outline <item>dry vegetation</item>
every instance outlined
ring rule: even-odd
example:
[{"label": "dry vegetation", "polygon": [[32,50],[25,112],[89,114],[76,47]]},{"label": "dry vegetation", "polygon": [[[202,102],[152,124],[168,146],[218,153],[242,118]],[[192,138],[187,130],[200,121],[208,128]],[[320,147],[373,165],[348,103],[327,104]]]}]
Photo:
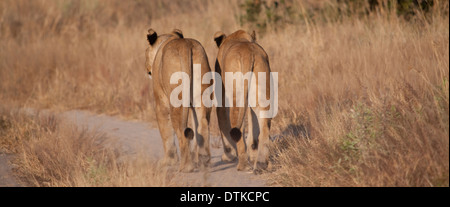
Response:
[{"label": "dry vegetation", "polygon": [[2,107],[0,111],[0,148],[7,153],[16,153],[15,158],[12,162],[15,167],[15,172],[25,186],[57,186],[61,187],[70,186],[169,186],[174,185],[171,181],[174,174],[166,169],[158,168],[156,163],[141,156],[133,159],[128,159],[112,147],[106,148],[103,142],[112,141],[100,133],[78,128],[54,115],[47,112],[33,112],[9,108],[9,111]]},{"label": "dry vegetation", "polygon": [[[293,3],[290,8],[298,13],[298,18],[284,23],[267,24],[257,39],[268,53],[273,71],[279,72],[279,113],[272,123],[273,133],[278,138],[274,145],[273,167],[275,171],[266,174],[273,183],[285,186],[449,186],[449,35],[448,1],[437,1],[431,13],[418,12],[407,20],[386,8],[367,15],[350,15],[341,17],[337,20],[306,14],[305,10],[328,5],[333,16],[339,8],[334,2],[325,0],[320,3],[305,0]],[[159,32],[168,32],[175,28],[181,29],[186,37],[198,39],[204,46],[212,64],[217,51],[211,36],[219,30],[229,33],[241,28],[255,28],[252,24],[242,24],[242,8],[238,5],[243,1],[145,1],[5,0],[0,2],[0,101],[21,107],[50,108],[55,110],[84,109],[152,122],[154,118],[152,106],[151,84],[144,71],[145,33],[150,26]],[[121,179],[122,167],[110,161],[113,154],[106,153],[91,139],[100,136],[58,124],[49,117],[32,119],[11,115],[8,127],[21,139],[17,152],[23,158],[18,171],[35,185],[56,185],[60,186],[87,185],[140,185],[140,181],[119,182],[110,179]],[[93,183],[85,177],[93,159],[108,176],[106,184]],[[62,148],[65,154],[55,161],[47,160]],[[68,175],[63,165],[76,162]],[[42,172],[51,168],[53,172]],[[61,143],[53,141],[61,138]]]}]

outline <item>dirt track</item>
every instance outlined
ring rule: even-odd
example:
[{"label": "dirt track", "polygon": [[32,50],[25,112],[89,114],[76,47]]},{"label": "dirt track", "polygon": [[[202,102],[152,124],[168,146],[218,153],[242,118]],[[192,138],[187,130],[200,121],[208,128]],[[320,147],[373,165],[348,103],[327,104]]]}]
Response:
[{"label": "dirt track", "polygon": [[[104,115],[98,115],[83,111],[74,110],[62,113],[60,116],[69,123],[75,124],[78,128],[83,129],[93,130],[100,133],[104,133],[114,144],[108,147],[119,146],[117,149],[124,153],[127,159],[139,156],[144,156],[149,159],[158,160],[163,157],[163,149],[159,129],[151,128],[150,124],[136,121],[125,121],[118,118]],[[191,186],[198,186],[245,187],[264,186],[265,182],[259,177],[247,172],[237,172],[236,167],[237,163],[225,163],[221,161],[222,148],[211,146],[212,157],[211,162],[211,167],[205,171],[189,173],[177,173],[175,177],[175,183]],[[8,162],[12,155],[0,154],[0,187],[10,186],[8,187],[22,186],[13,177],[11,167]],[[34,110],[24,110],[30,113]]]},{"label": "dirt track", "polygon": [[[109,137],[116,139],[118,145],[127,156],[148,156],[149,159],[159,159],[163,157],[163,149],[159,129],[151,128],[148,123],[132,121],[125,121],[118,118],[109,116],[92,114],[84,111],[70,111],[63,113],[63,116],[74,123],[79,127],[87,128],[90,130],[97,130],[105,133]],[[240,186],[244,187],[255,186],[264,186],[265,182],[257,176],[246,172],[237,172],[236,167],[237,163],[225,163],[221,161],[222,148],[215,147],[211,146],[212,160],[210,169],[205,172],[183,173],[178,173],[175,178],[177,183],[183,183],[194,186]]]},{"label": "dirt track", "polygon": [[[78,128],[92,130],[105,134],[114,142],[114,146],[119,146],[118,149],[131,159],[137,156],[144,156],[149,159],[158,160],[162,158],[163,154],[163,150],[161,138],[158,129],[150,127],[150,124],[136,121],[125,121],[118,118],[104,115],[97,115],[89,112],[76,110],[62,113],[60,116],[67,121],[76,125]],[[223,149],[211,144],[211,150],[212,156],[210,169],[205,172],[181,173],[176,173],[175,182],[181,184],[191,186],[218,186],[229,187],[234,186],[239,187],[264,186],[265,182],[259,177],[247,172],[240,172],[236,171],[236,167],[237,163],[223,163],[220,158]],[[0,155],[0,186],[20,186],[19,182],[15,182],[11,173],[11,168],[7,163],[8,157],[5,155]]]},{"label": "dirt track", "polygon": [[8,163],[9,161],[12,157],[12,155],[5,154],[1,154],[0,152],[0,187],[18,187],[23,186],[18,182],[17,182],[12,173],[12,168],[10,164]]}]

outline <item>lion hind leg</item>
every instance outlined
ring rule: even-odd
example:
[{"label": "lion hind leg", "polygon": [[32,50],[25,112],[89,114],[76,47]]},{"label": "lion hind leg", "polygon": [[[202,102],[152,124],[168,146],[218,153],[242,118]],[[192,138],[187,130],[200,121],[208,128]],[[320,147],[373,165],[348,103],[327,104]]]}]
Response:
[{"label": "lion hind leg", "polygon": [[258,118],[258,122],[260,131],[260,133],[258,137],[258,151],[256,161],[254,164],[254,169],[255,173],[258,173],[263,170],[266,170],[268,166],[269,156],[269,144],[270,138],[269,140],[270,133],[269,135],[270,128],[270,124],[271,120],[268,118]]},{"label": "lion hind leg", "polygon": [[223,146],[224,153],[222,156],[222,161],[225,162],[231,162],[235,161],[237,157],[236,150],[236,145],[232,139],[229,133],[231,129],[230,123],[226,114],[226,109],[223,107],[218,107],[216,109],[221,137]]},{"label": "lion hind leg", "polygon": [[163,165],[173,165],[177,163],[178,162],[178,158],[177,149],[175,143],[175,133],[172,127],[170,115],[168,107],[161,106],[160,104],[156,104],[156,116],[163,144],[164,150],[164,156],[162,162]]},{"label": "lion hind leg", "polygon": [[193,137],[193,131],[188,133],[192,133],[192,135],[188,134],[190,136],[186,136],[186,125],[184,124],[187,120],[182,120],[189,118],[187,116],[183,116],[183,111],[184,109],[180,107],[181,108],[172,108],[171,111],[171,121],[176,134],[178,139],[180,151],[180,161],[181,159],[180,167],[180,171],[185,172],[191,172],[195,169],[194,165],[191,152],[190,151],[190,142],[191,140],[189,138]]},{"label": "lion hind leg", "polygon": [[248,119],[248,135],[246,139],[247,149],[248,154],[250,162],[250,163],[254,164],[256,161],[258,150],[258,138],[260,131],[257,117],[253,108],[249,108],[247,117]]},{"label": "lion hind leg", "polygon": [[195,138],[197,146],[197,160],[201,167],[205,167],[209,166],[211,158],[210,145],[210,140],[209,121],[207,117],[208,115],[208,109],[204,107],[197,107],[193,109],[194,113],[193,113],[195,128]]}]

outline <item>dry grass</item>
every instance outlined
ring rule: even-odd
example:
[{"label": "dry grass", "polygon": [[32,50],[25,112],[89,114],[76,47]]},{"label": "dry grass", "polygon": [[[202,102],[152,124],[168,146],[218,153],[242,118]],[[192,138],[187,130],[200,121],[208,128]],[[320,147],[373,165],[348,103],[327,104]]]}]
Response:
[{"label": "dry grass", "polygon": [[[257,39],[268,53],[273,71],[279,72],[279,113],[273,121],[273,134],[281,138],[274,146],[274,171],[268,175],[274,183],[286,186],[449,186],[449,39],[448,1],[437,1],[439,7],[430,16],[418,15],[409,22],[386,11],[361,18],[350,17],[335,21],[319,20],[300,14],[300,21],[265,33]],[[211,36],[218,30],[230,33],[239,28],[239,1],[179,1],[168,3],[161,1],[58,1],[54,0],[38,1],[5,0],[0,3],[0,100],[19,106],[59,109],[83,109],[153,122],[152,87],[144,72],[145,33],[150,26],[159,32],[167,32],[175,28],[183,30],[185,37],[197,38],[204,46],[212,64],[217,51]],[[311,5],[310,1],[299,1],[294,4],[294,10],[301,11]],[[322,1],[329,6],[334,1]]]},{"label": "dry grass", "polygon": [[[282,135],[280,141],[274,147],[274,160],[276,171],[268,176],[275,184],[286,186],[449,186],[449,180],[449,50],[448,16],[434,16],[431,21],[419,20],[415,23],[406,22],[400,18],[384,18],[375,16],[371,19],[351,19],[338,23],[313,25],[310,29],[296,27],[288,28],[284,31],[270,35],[260,41],[272,58],[272,66],[280,75],[289,74],[290,81],[281,77],[279,92],[281,111],[274,124]],[[274,44],[271,40],[277,38],[284,40],[279,44]]]},{"label": "dry grass", "polygon": [[[227,28],[238,26],[222,18],[228,12],[207,10],[201,5],[202,1],[187,1],[167,5],[161,1],[135,1],[131,2],[115,1],[106,2],[102,1],[6,1],[0,2],[0,23],[1,27],[0,54],[0,98],[5,101],[12,102],[21,106],[60,109],[85,109],[103,113],[154,122],[154,114],[152,106],[152,88],[144,69],[144,52],[147,46],[146,31],[150,26],[160,33],[168,32],[175,28],[183,29],[186,37],[194,37],[205,44],[210,51],[215,48],[210,33],[201,31],[210,30],[219,30],[223,24],[231,24]],[[186,13],[191,4],[195,4],[199,13]],[[159,16],[163,12],[172,18]],[[219,6],[226,6],[230,3],[220,3]],[[208,18],[216,14],[216,18]]]},{"label": "dry grass", "polygon": [[171,182],[173,176],[172,172],[157,167],[157,163],[141,156],[136,156],[132,159],[128,159],[112,147],[106,148],[104,143],[112,141],[100,133],[77,128],[52,114],[42,113],[31,114],[20,110],[8,110],[0,108],[0,148],[9,153],[17,154],[12,162],[15,167],[16,174],[22,182],[29,186],[48,186],[52,187],[83,186],[170,186],[175,184]]}]

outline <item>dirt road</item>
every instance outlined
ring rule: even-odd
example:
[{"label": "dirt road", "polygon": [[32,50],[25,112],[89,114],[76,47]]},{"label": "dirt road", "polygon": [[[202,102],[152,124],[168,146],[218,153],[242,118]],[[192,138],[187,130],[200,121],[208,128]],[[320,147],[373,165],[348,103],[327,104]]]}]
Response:
[{"label": "dirt road", "polygon": [[[150,127],[148,123],[133,121],[125,121],[118,118],[104,115],[97,115],[84,111],[69,111],[62,114],[67,120],[74,123],[79,127],[86,128],[90,130],[96,130],[100,132],[104,132],[107,136],[116,140],[116,145],[120,146],[120,150],[128,156],[146,156],[150,159],[161,159],[163,156],[163,150],[161,137],[158,129]],[[176,173],[175,182],[186,184],[190,186],[221,186],[225,187],[238,186],[243,187],[264,186],[265,182],[257,176],[247,172],[237,172],[236,167],[237,163],[225,163],[221,161],[222,149],[212,144],[211,149],[212,156],[210,169],[205,172],[183,173]]]},{"label": "dirt road", "polygon": [[12,159],[12,155],[4,154],[5,153],[0,153],[0,187],[18,187],[22,186],[14,177],[14,176],[12,172],[12,167],[9,162],[10,159]]},{"label": "dirt road", "polygon": [[[150,124],[136,121],[127,121],[114,117],[103,115],[97,115],[89,112],[75,110],[59,114],[60,117],[69,123],[73,123],[79,128],[93,130],[100,133],[104,133],[113,141],[110,147],[114,146],[124,154],[127,159],[139,156],[143,156],[149,159],[158,160],[163,157],[163,148],[159,130],[150,126]],[[218,147],[217,144],[211,146],[212,159],[211,160],[211,167],[201,172],[185,173],[176,173],[175,178],[175,183],[191,186],[198,186],[245,187],[264,186],[265,182],[257,176],[246,172],[237,172],[236,167],[237,163],[225,163],[221,161],[222,148]],[[0,153],[0,187],[10,186],[9,187],[21,186],[21,184],[15,180],[12,171],[11,166],[8,162],[13,156]],[[26,113],[36,113],[31,109],[25,109]]]}]

